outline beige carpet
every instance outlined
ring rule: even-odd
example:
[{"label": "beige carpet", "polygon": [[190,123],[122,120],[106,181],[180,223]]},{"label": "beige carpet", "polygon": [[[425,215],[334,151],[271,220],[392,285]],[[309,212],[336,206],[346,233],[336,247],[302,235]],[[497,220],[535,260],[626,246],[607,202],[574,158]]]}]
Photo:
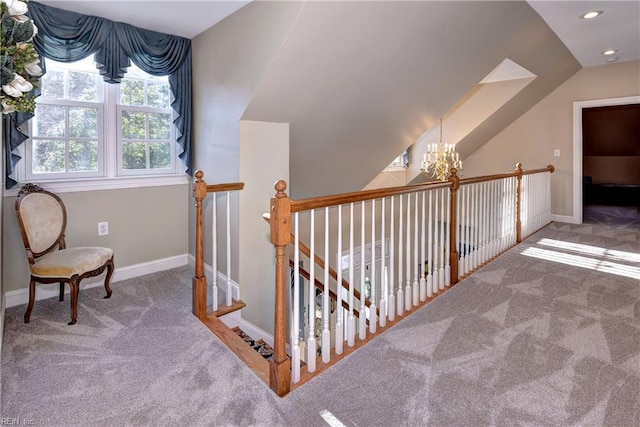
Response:
[{"label": "beige carpet", "polygon": [[23,306],[7,309],[2,358],[2,417],[32,420],[34,425],[69,426],[259,425],[326,426],[328,418],[347,426],[518,426],[640,426],[640,234],[637,230],[598,225],[552,224],[401,322],[335,366],[286,397],[278,398],[190,314],[190,270],[183,268],[114,284],[114,297],[104,301],[99,287],[81,292],[78,325],[68,327],[68,305],[52,300],[37,302],[30,325],[22,324]]}]

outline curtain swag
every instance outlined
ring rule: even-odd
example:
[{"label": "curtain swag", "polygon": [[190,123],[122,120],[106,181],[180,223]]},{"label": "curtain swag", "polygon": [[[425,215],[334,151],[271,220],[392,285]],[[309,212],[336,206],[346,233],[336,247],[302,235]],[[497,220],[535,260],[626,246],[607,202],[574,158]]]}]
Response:
[{"label": "curtain swag", "polygon": [[[177,143],[182,151],[179,156],[185,165],[188,175],[192,175],[192,116],[191,41],[186,38],[164,34],[94,16],[85,15],[48,6],[33,1],[29,2],[29,13],[39,30],[34,42],[37,52],[42,56],[43,68],[46,72],[45,57],[60,62],[75,62],[93,54],[99,72],[107,83],[119,83],[124,76],[131,62],[147,73],[157,76],[168,75],[170,88],[174,98],[172,107],[176,113],[174,123],[178,131]],[[17,184],[15,180],[9,177],[20,157],[12,152],[28,137],[19,128],[33,116],[28,113],[12,113],[5,116],[6,166],[6,188],[10,188]]]}]

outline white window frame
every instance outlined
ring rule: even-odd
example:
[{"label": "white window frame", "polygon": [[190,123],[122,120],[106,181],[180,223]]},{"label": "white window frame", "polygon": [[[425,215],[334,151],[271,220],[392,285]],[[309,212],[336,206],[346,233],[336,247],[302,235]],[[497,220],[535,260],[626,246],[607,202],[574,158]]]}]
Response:
[{"label": "white window frame", "polygon": [[[176,129],[173,121],[175,118],[175,113],[171,107],[164,109],[156,108],[145,106],[133,106],[117,103],[116,113],[117,147],[117,176],[124,176],[159,175],[176,174],[179,161],[176,151],[177,144],[176,142]],[[154,113],[169,114],[171,118],[170,133],[168,140],[175,143],[170,144],[171,156],[171,163],[169,168],[162,169],[129,170],[123,168],[123,152],[122,115],[123,111],[147,113]],[[145,120],[146,125],[145,134],[147,137],[149,133],[148,125],[148,121]],[[148,143],[154,142],[154,140],[145,137],[143,142]],[[117,99],[120,99],[120,84],[117,88]],[[145,91],[145,104],[147,93],[146,88]],[[157,140],[161,142],[167,140]]]},{"label": "white window frame", "polygon": [[[31,142],[30,138],[22,144],[17,151],[22,158],[18,163],[16,171],[20,183],[33,182],[51,191],[58,192],[72,192],[177,185],[187,185],[190,181],[186,171],[186,167],[178,157],[177,143],[171,144],[172,160],[172,169],[137,170],[132,172],[122,173],[119,169],[119,157],[121,150],[120,127],[118,119],[120,105],[118,105],[120,85],[101,82],[104,91],[102,95],[102,115],[99,111],[99,125],[103,128],[97,137],[103,141],[99,145],[99,172],[57,173],[46,174],[31,174],[31,168],[26,168],[31,160]],[[95,103],[87,103],[79,101],[62,100],[58,102],[42,98],[37,100],[38,104],[47,104],[77,106],[95,105]],[[171,140],[176,141],[177,131],[172,122],[171,129]],[[19,192],[18,188],[5,191],[5,196],[14,196]],[[123,106],[127,109],[143,109],[147,107],[137,107]],[[172,108],[163,111],[168,112],[174,117],[175,113]],[[28,132],[31,133],[31,124],[29,123]],[[152,112],[160,111],[151,107]]]},{"label": "white window frame", "polygon": [[[86,178],[102,178],[105,176],[104,167],[105,162],[104,111],[104,102],[87,102],[75,101],[53,102],[50,100],[42,100],[38,105],[53,105],[68,108],[72,107],[95,108],[98,110],[98,131],[97,140],[98,144],[97,153],[98,158],[96,171],[68,172],[55,172],[33,173],[31,168],[25,166],[32,164],[33,143],[34,139],[30,138],[25,141],[25,153],[23,157],[25,169],[25,177],[28,182],[42,182],[56,180],[70,180]],[[65,137],[48,137],[42,136],[37,139],[50,140],[63,140],[68,144],[69,140],[81,139],[69,137],[69,123],[66,119],[65,126]],[[65,150],[65,163],[68,164],[69,150]],[[29,134],[32,134],[32,122],[29,120]],[[68,119],[68,111],[65,117]]]}]

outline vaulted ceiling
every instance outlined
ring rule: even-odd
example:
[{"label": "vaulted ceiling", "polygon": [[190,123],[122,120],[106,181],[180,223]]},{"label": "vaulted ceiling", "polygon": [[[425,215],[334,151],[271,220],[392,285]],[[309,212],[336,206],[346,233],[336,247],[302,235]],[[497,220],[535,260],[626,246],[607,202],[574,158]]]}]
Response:
[{"label": "vaulted ceiling", "polygon": [[298,198],[361,189],[398,154],[434,125],[507,57],[537,76],[530,84],[484,121],[460,143],[459,150],[468,155],[509,124],[582,67],[535,11],[524,2],[311,2],[304,6],[249,104],[242,119],[290,123],[290,170],[293,195]]}]

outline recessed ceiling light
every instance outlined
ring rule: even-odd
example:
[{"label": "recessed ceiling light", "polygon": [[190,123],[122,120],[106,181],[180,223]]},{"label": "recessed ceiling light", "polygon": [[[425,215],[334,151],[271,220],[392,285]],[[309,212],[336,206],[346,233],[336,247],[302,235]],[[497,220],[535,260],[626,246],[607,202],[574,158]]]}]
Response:
[{"label": "recessed ceiling light", "polygon": [[580,15],[580,18],[585,19],[592,19],[601,15],[602,13],[603,15],[603,11],[590,11]]},{"label": "recessed ceiling light", "polygon": [[602,52],[603,55],[612,55],[619,51],[616,49],[610,49]]}]

